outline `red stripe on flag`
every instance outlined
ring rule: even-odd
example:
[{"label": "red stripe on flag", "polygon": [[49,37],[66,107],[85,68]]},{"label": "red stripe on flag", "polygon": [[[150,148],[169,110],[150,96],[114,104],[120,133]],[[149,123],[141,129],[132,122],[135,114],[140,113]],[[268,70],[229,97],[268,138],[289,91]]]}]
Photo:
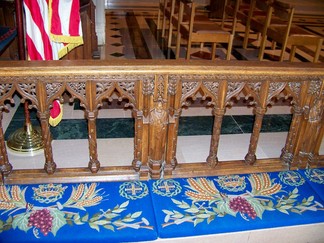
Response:
[{"label": "red stripe on flag", "polygon": [[45,60],[51,60],[53,59],[52,48],[50,40],[48,35],[44,27],[44,22],[42,14],[41,15],[42,11],[37,1],[33,0],[24,0],[25,3],[31,13],[33,21],[37,26],[39,29],[41,33],[41,36],[44,47],[44,54]]},{"label": "red stripe on flag", "polygon": [[62,32],[61,25],[62,27],[61,20],[61,19],[59,15],[59,1],[57,0],[52,0],[51,9],[52,7],[52,20],[51,29],[51,33],[55,33],[56,35],[60,35],[64,34]]},{"label": "red stripe on flag", "polygon": [[80,23],[80,2],[75,0],[73,0],[72,3],[70,19],[69,32],[71,36],[78,36],[80,35],[79,31]]},{"label": "red stripe on flag", "polygon": [[32,60],[43,60],[42,56],[39,53],[37,49],[34,44],[33,40],[27,35],[26,36],[26,43],[28,47],[28,55],[31,61]]}]

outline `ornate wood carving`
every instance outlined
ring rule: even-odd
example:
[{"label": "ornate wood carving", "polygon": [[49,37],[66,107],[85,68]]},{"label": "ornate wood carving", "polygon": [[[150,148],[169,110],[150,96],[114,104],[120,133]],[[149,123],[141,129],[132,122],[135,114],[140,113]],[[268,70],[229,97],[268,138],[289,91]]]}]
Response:
[{"label": "ornate wood carving", "polygon": [[150,115],[150,129],[149,142],[150,140],[149,149],[149,162],[151,177],[155,179],[160,178],[163,173],[163,169],[165,156],[166,140],[166,136],[168,121],[168,114],[163,106],[162,101],[157,101],[155,108],[151,110]]},{"label": "ornate wood carving", "polygon": [[[117,93],[121,99],[128,99],[128,106],[132,107],[135,120],[134,159],[131,167],[141,175],[148,174],[153,178],[159,178],[164,175],[169,176],[177,173],[187,166],[177,166],[176,154],[179,119],[182,107],[190,98],[194,99],[199,95],[211,99],[208,105],[213,105],[215,116],[209,156],[206,161],[213,168],[218,162],[217,155],[222,121],[227,107],[233,105],[232,100],[243,95],[248,99],[252,98],[251,104],[255,106],[256,117],[248,152],[245,158],[247,164],[252,164],[258,161],[255,155],[263,118],[267,108],[277,98],[292,98],[293,110],[293,118],[281,158],[288,166],[314,164],[320,138],[323,134],[322,118],[323,111],[314,107],[322,107],[324,102],[317,97],[323,96],[323,84],[324,72],[322,66],[306,63],[302,65],[283,63],[250,63],[234,64],[226,62],[213,63],[199,62],[178,63],[149,60],[150,61],[94,62],[88,61],[77,63],[54,62],[38,63],[23,62],[15,64],[4,62],[0,70],[0,109],[4,111],[6,101],[12,101],[12,97],[16,91],[22,96],[22,101],[31,100],[31,106],[36,108],[41,122],[42,133],[45,146],[45,170],[49,173],[55,173],[56,165],[53,158],[48,118],[52,99],[60,99],[65,90],[71,94],[71,101],[79,99],[88,120],[89,162],[88,166],[92,174],[103,170],[98,160],[97,147],[96,120],[104,99],[111,99],[113,93]],[[12,170],[9,161],[5,163],[7,154],[4,146],[0,144],[1,156],[0,164],[2,173]],[[188,169],[192,175],[194,170],[203,168],[195,164],[194,169]],[[0,138],[3,142],[3,132],[0,128]],[[213,169],[209,167],[206,171],[212,173]]]}]

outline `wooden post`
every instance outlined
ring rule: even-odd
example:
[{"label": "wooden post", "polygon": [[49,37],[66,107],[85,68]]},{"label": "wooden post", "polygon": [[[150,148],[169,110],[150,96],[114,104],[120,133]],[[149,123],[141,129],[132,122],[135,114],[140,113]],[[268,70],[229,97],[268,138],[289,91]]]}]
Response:
[{"label": "wooden post", "polygon": [[97,143],[96,120],[98,115],[98,109],[97,111],[95,96],[96,98],[96,84],[95,82],[87,81],[86,84],[86,97],[88,106],[86,109],[86,117],[88,121],[88,135],[89,151],[90,159],[88,165],[88,167],[92,173],[97,173],[100,168],[100,163],[98,159],[97,144]]},{"label": "wooden post", "polygon": [[1,108],[0,111],[0,154],[1,152],[0,159],[0,164],[1,178],[1,182],[0,184],[3,185],[4,183],[4,176],[9,175],[12,171],[12,166],[9,162],[6,148],[5,141],[2,124],[3,114],[3,112]]},{"label": "wooden post", "polygon": [[215,106],[213,110],[214,120],[212,138],[211,136],[210,150],[209,155],[207,159],[207,163],[212,167],[214,167],[218,164],[218,160],[217,156],[221,130],[222,123],[225,112],[225,104],[226,106],[225,100],[227,92],[227,81],[220,81],[220,85],[218,90],[218,94],[215,94],[217,98],[216,106]]},{"label": "wooden post", "polygon": [[269,81],[263,81],[261,84],[259,96],[259,103],[255,109],[254,108],[255,114],[255,121],[253,127],[253,131],[251,135],[249,146],[249,149],[247,154],[245,157],[245,163],[251,165],[253,165],[256,161],[256,151],[262,125],[263,118],[265,113],[266,113],[267,107],[267,99],[269,87]]},{"label": "wooden post", "polygon": [[46,90],[46,83],[41,81],[38,81],[36,85],[36,90],[38,102],[38,108],[37,113],[40,120],[41,129],[44,148],[45,159],[45,163],[44,167],[45,171],[49,174],[53,174],[55,172],[56,168],[56,163],[54,162],[52,148],[52,144],[51,146],[52,140],[49,125],[49,116],[50,118],[49,107],[47,106],[46,97],[47,97]]}]

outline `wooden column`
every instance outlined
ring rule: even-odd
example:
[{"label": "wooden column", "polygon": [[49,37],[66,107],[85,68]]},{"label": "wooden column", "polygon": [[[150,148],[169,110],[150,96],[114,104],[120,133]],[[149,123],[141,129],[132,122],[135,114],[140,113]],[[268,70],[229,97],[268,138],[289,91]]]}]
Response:
[{"label": "wooden column", "polygon": [[45,162],[44,168],[45,170],[48,174],[52,174],[55,172],[56,168],[56,163],[54,162],[52,148],[52,139],[49,126],[49,116],[50,118],[49,108],[47,105],[46,99],[47,95],[46,90],[46,83],[41,81],[38,81],[36,86],[36,90],[38,101],[38,108],[37,113],[40,120],[41,129],[43,142],[44,146]]},{"label": "wooden column", "polygon": [[0,160],[1,182],[1,186],[4,182],[4,176],[9,175],[12,171],[12,166],[9,162],[7,153],[5,141],[2,124],[3,114],[2,108],[1,110],[0,108]]},{"label": "wooden column", "polygon": [[259,98],[259,103],[255,109],[254,108],[255,114],[255,121],[253,127],[253,131],[251,135],[249,146],[249,149],[247,154],[245,157],[245,163],[251,165],[253,165],[256,161],[256,151],[262,125],[263,118],[265,113],[266,113],[267,107],[267,99],[269,87],[269,81],[263,81],[260,88],[260,92],[258,96]]},{"label": "wooden column", "polygon": [[100,163],[98,159],[97,144],[97,140],[96,121],[98,114],[98,113],[95,96],[96,98],[96,84],[95,82],[87,81],[86,84],[86,97],[88,106],[85,111],[86,115],[86,119],[88,120],[88,135],[89,153],[90,159],[88,165],[88,167],[92,173],[97,173],[100,168]]},{"label": "wooden column", "polygon": [[176,156],[177,141],[178,135],[179,122],[181,111],[181,95],[182,97],[181,83],[177,76],[168,76],[168,104],[167,106],[169,110],[169,120],[168,129],[167,144],[166,159],[166,163],[164,171],[164,174],[167,176],[172,174],[172,171],[178,164]]},{"label": "wooden column", "polygon": [[225,112],[225,104],[226,106],[225,100],[227,92],[227,81],[221,81],[219,85],[218,94],[215,94],[217,98],[217,103],[215,108],[214,106],[213,112],[214,118],[213,131],[211,139],[209,155],[207,159],[207,163],[212,167],[214,167],[218,164],[218,160],[217,156],[218,150],[221,131],[222,123]]},{"label": "wooden column", "polygon": [[296,94],[295,95],[293,102],[294,103],[293,108],[293,115],[286,141],[285,146],[282,150],[282,152],[280,158],[283,162],[284,163],[290,167],[293,162],[296,158],[295,158],[298,153],[298,145],[300,139],[300,135],[303,131],[302,132],[303,127],[304,119],[303,120],[304,108],[307,100],[307,96],[306,96],[308,88],[308,83],[303,81],[300,85],[300,95]]}]

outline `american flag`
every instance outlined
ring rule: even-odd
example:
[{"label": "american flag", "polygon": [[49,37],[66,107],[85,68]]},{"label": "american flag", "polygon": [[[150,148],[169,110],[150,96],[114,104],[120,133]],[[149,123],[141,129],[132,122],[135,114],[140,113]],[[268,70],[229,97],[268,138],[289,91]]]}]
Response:
[{"label": "american flag", "polygon": [[28,56],[29,60],[58,60],[61,58],[71,50],[76,47],[83,44],[82,31],[80,16],[80,4],[79,0],[24,0],[23,3],[25,12],[26,24],[26,43]]},{"label": "american flag", "polygon": [[[80,15],[80,4],[79,0],[23,0],[26,22],[26,42],[28,58],[30,60],[58,60],[61,58],[74,48],[83,44],[82,31]],[[62,105],[60,104],[59,100],[54,100],[50,112],[49,124],[52,126],[58,125],[62,119],[63,113]]]}]

